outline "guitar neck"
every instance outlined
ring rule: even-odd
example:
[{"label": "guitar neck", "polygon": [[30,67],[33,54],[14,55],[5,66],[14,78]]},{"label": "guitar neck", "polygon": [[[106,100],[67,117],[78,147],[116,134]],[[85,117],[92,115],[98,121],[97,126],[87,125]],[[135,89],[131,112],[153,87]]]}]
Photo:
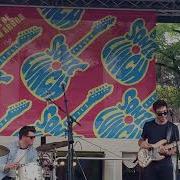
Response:
[{"label": "guitar neck", "polygon": [[0,132],[5,128],[6,128],[8,124],[9,124],[14,120],[23,114],[31,108],[31,103],[32,105],[31,101],[23,99],[23,100],[20,101],[11,105],[12,106],[9,106],[6,112],[2,118],[1,116],[0,125]]},{"label": "guitar neck", "polygon": [[24,31],[19,32],[17,37],[15,41],[16,42],[14,42],[0,54],[0,65],[1,67],[11,59],[12,59],[12,57],[18,52],[16,51],[20,51],[25,45],[29,43],[35,39],[39,36],[40,36],[40,34],[42,30],[40,27],[33,26],[29,28],[24,30]]},{"label": "guitar neck", "polygon": [[176,141],[178,142],[174,142],[170,144],[167,144],[165,147],[168,149],[170,149],[179,145],[180,145],[180,141]]},{"label": "guitar neck", "polygon": [[99,33],[90,32],[77,43],[71,48],[71,53],[77,56],[80,54],[81,54],[82,50],[83,52],[85,48],[86,49],[92,41],[96,38],[97,38],[97,35],[101,33]]},{"label": "guitar neck", "polygon": [[116,20],[116,18],[112,16],[107,16],[103,18],[96,22],[88,33],[78,42],[71,48],[71,52],[72,54],[77,56],[89,46],[93,41],[95,39],[103,33],[109,29],[115,24]]},{"label": "guitar neck", "polygon": [[[89,92],[88,90],[88,94],[85,100],[77,107],[76,108],[71,114],[71,115],[74,119],[78,120],[82,117],[89,111],[99,102],[103,100],[105,98],[111,93],[113,89],[111,85],[105,84],[104,84],[100,86],[90,90]],[[66,119],[64,122],[65,122],[68,120]]]},{"label": "guitar neck", "polygon": [[20,47],[20,45],[19,44],[15,42],[14,44],[13,44],[4,51],[0,57],[0,66],[4,65],[3,64],[11,59],[14,53],[16,53],[16,52]]},{"label": "guitar neck", "polygon": [[80,106],[79,106],[77,110],[74,111],[76,112],[71,113],[71,116],[75,119],[77,120],[78,119],[84,115],[86,113],[87,113],[88,110],[92,108],[91,107],[94,107],[92,106],[93,104],[94,103],[90,103],[88,100],[86,101]]}]

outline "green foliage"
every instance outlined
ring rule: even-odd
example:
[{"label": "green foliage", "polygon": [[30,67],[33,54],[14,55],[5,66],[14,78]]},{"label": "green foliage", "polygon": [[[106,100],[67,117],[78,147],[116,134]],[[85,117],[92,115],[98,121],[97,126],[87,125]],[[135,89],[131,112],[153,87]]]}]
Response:
[{"label": "green foliage", "polygon": [[169,23],[163,24],[159,23],[158,25],[157,23],[156,30],[156,40],[161,49],[164,48],[168,48],[169,46],[170,45],[178,43],[179,45],[180,35],[179,37],[180,33],[180,24],[176,23],[172,24],[173,23]]},{"label": "green foliage", "polygon": [[156,40],[159,47],[159,49],[157,49],[157,59],[158,59],[157,63],[164,65],[167,69],[165,70],[171,71],[176,74],[180,75],[180,68],[179,70],[180,64],[180,24],[157,24],[156,29]]},{"label": "green foliage", "polygon": [[180,24],[169,24],[165,23],[167,24],[157,24],[156,29],[156,40],[159,47],[157,50],[157,60],[156,64],[157,76],[157,91],[159,98],[165,99],[168,103],[169,104],[175,108],[179,108],[180,106]]},{"label": "green foliage", "polygon": [[162,87],[164,86],[158,85],[157,86],[156,91],[157,89],[158,98],[163,99],[169,104],[173,107],[175,108],[179,108],[180,106],[180,89],[170,86]]}]

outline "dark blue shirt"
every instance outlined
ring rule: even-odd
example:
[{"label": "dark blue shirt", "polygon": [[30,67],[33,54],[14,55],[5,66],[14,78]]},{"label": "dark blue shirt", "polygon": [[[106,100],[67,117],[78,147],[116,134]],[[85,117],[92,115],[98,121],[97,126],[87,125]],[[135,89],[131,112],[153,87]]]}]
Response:
[{"label": "dark blue shirt", "polygon": [[[174,142],[179,140],[179,132],[177,126],[171,122],[168,121],[166,124],[160,125],[155,122],[155,120],[148,122],[146,122],[143,128],[143,131],[141,136],[144,140],[147,139],[148,139],[148,143],[153,144],[154,144],[163,139],[167,139],[169,142],[170,143]],[[171,163],[171,159],[170,156],[167,156],[166,158],[160,161],[157,162],[162,163]],[[170,132],[170,136],[168,139],[168,135],[167,135],[170,128],[172,129],[171,134]]]}]

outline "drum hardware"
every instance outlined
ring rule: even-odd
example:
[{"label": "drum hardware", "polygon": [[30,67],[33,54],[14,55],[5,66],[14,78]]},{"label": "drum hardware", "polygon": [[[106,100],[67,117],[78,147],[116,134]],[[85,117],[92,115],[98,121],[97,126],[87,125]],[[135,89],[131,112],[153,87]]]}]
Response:
[{"label": "drum hardware", "polygon": [[41,180],[45,179],[43,177],[43,170],[41,166],[36,162],[34,162],[30,163],[24,164],[19,167],[16,172],[16,177],[17,175],[16,179],[19,180]]},{"label": "drum hardware", "polygon": [[2,145],[0,145],[0,157],[7,155],[10,151],[8,148]]},{"label": "drum hardware", "polygon": [[55,147],[53,154],[53,166],[52,175],[52,179],[54,180],[58,179],[56,177],[56,173],[57,159],[57,151]]},{"label": "drum hardware", "polygon": [[50,180],[48,179],[52,180],[51,176],[53,168],[53,157],[52,152],[48,152],[43,151],[39,152],[38,153],[39,157],[37,161],[38,161],[39,165],[42,167],[43,171],[43,176],[44,178]]},{"label": "drum hardware", "polygon": [[55,142],[44,144],[36,148],[36,149],[40,155],[39,161],[41,165],[43,170],[44,170],[44,177],[50,178],[50,180],[56,180],[56,166],[58,165],[57,160],[57,149],[59,148],[68,146],[68,141],[62,141],[60,142]]},{"label": "drum hardware", "polygon": [[55,149],[68,146],[68,141],[62,141],[60,142],[56,142],[44,144],[36,148],[37,151],[45,151],[45,152],[49,151],[53,151]]},{"label": "drum hardware", "polygon": [[[74,122],[78,124],[80,127],[81,125],[81,124],[77,122],[75,118],[70,115],[68,109],[68,101],[66,95],[65,84],[63,83],[62,82],[61,86],[63,94],[64,100],[64,105],[65,109],[62,108],[57,104],[50,98],[48,98],[48,101],[52,103],[57,106],[59,110],[65,114],[67,118],[67,133],[68,141],[65,141],[65,146],[68,146],[67,163],[68,164],[67,167],[67,180],[73,180],[73,163],[72,165],[74,153],[73,142],[74,144],[73,135],[73,130],[72,126]],[[57,148],[59,147],[54,147]]]},{"label": "drum hardware", "polygon": [[57,149],[55,147],[59,148],[62,147],[66,146],[66,141],[62,142],[58,142],[46,144],[43,145],[38,147],[37,149],[38,151],[39,157],[38,161],[43,170],[43,176],[45,179],[51,180],[55,180],[57,179],[56,174],[56,167],[58,166],[57,159]]}]

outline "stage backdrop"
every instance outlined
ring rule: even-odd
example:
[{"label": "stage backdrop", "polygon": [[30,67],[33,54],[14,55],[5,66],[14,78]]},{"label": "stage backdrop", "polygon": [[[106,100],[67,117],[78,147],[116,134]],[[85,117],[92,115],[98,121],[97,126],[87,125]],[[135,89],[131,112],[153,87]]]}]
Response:
[{"label": "stage backdrop", "polygon": [[151,12],[100,10],[90,10],[62,8],[44,8],[0,7],[0,108],[0,135],[17,135],[18,129],[25,125],[36,125],[38,135],[43,135],[64,136],[66,132],[67,122],[66,108],[64,102],[67,102],[68,111],[71,121],[78,121],[73,123],[73,131],[75,135],[81,135],[85,137],[110,138],[126,138],[128,139],[139,138],[144,123],[152,119],[154,114],[151,111],[152,103],[156,100],[155,87],[155,51],[157,47],[154,41],[155,34],[154,29],[156,18],[155,14]]}]

